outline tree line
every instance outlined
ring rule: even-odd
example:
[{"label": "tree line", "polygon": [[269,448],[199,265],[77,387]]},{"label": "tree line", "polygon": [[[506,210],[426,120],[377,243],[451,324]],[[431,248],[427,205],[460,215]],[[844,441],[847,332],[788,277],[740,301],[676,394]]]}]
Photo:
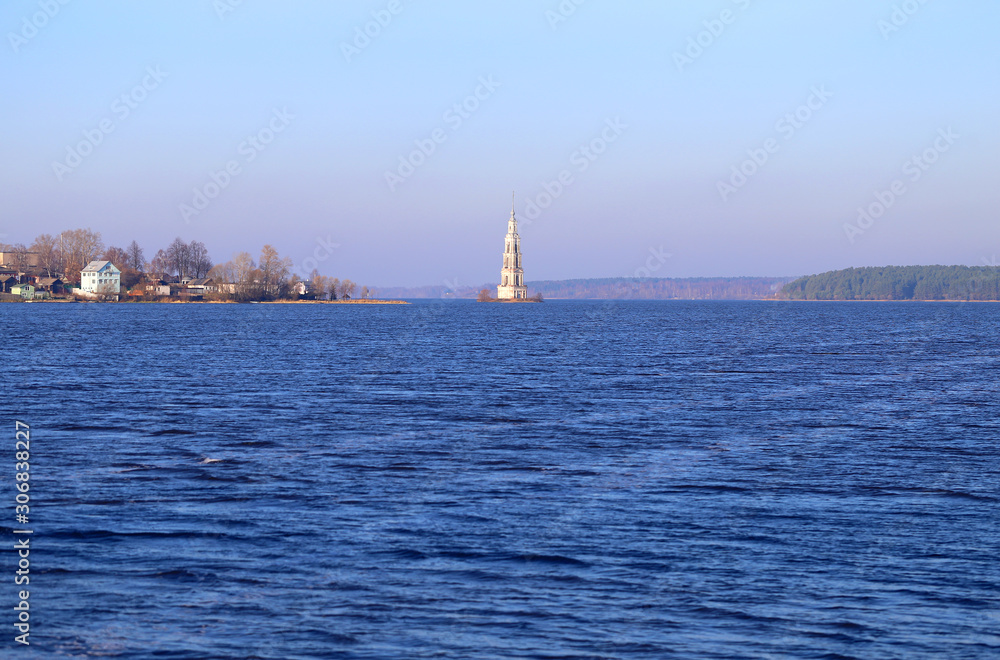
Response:
[{"label": "tree line", "polygon": [[1000,268],[993,266],[978,267],[933,265],[929,266],[900,266],[851,268],[799,278],[786,285],[782,291],[783,296],[795,300],[1000,300]]},{"label": "tree line", "polygon": [[[159,249],[148,262],[142,247],[134,239],[126,247],[106,246],[100,233],[87,228],[64,231],[56,235],[40,234],[30,245],[0,243],[0,251],[11,255],[10,265],[21,272],[37,276],[60,277],[68,285],[79,285],[80,271],[91,261],[108,260],[121,270],[121,286],[126,291],[145,281],[209,278],[214,280],[218,288],[214,295],[237,300],[256,300],[305,297],[326,300],[354,299],[357,294],[363,299],[374,298],[375,291],[348,280],[323,276],[315,268],[309,275],[309,286],[304,296],[298,293],[301,277],[292,271],[292,260],[287,257],[281,257],[273,246],[265,245],[256,261],[248,252],[237,252],[230,261],[215,265],[204,243],[197,241],[186,242],[179,237],[164,248]],[[37,266],[31,265],[37,258]]]},{"label": "tree line", "polygon": [[[353,300],[359,286],[347,278],[343,280],[322,275],[315,269],[310,273],[307,292],[301,295],[296,293],[296,285],[301,281],[298,275],[291,271],[292,261],[287,257],[281,257],[272,246],[265,244],[257,261],[247,252],[237,252],[231,260],[213,267],[207,274],[220,288],[215,292],[215,296],[241,301],[284,299],[302,297],[319,300]],[[374,298],[375,292],[366,286],[361,286],[360,299]]]},{"label": "tree line", "polygon": [[689,300],[739,300],[773,298],[789,278],[757,277],[721,277],[717,278],[610,278],[528,282],[529,289],[542,293],[546,298],[577,299]]}]

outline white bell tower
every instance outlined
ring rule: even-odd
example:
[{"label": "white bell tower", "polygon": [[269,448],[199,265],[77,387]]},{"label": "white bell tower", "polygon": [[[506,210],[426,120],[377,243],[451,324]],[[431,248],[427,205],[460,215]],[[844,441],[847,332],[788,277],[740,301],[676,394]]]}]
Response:
[{"label": "white bell tower", "polygon": [[517,223],[514,210],[514,196],[512,192],[512,206],[510,218],[508,222],[508,230],[505,240],[505,247],[503,255],[503,264],[501,272],[501,282],[497,289],[497,298],[502,300],[521,299],[527,299],[527,289],[525,285],[521,259],[520,240],[517,230]]}]

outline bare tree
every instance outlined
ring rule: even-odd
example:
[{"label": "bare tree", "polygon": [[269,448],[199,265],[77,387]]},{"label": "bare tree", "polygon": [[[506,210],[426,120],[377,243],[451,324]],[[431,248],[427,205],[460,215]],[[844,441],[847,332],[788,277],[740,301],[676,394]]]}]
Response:
[{"label": "bare tree", "polygon": [[277,251],[270,245],[265,245],[262,250],[258,266],[261,270],[265,296],[272,297],[287,295],[288,281],[292,264],[289,258],[280,258]]},{"label": "bare tree", "polygon": [[349,279],[343,279],[340,284],[340,299],[352,299],[357,285]]},{"label": "bare tree", "polygon": [[102,257],[103,260],[109,261],[121,270],[129,269],[129,256],[125,249],[113,246],[106,249]]},{"label": "bare tree", "polygon": [[325,300],[328,294],[328,278],[322,275],[320,275],[317,269],[313,269],[309,277],[309,292],[318,300]]},{"label": "bare tree", "polygon": [[169,274],[170,268],[169,259],[166,252],[161,249],[156,254],[148,266],[148,272],[154,274],[158,277],[162,277]]},{"label": "bare tree", "polygon": [[340,280],[337,278],[333,278],[328,282],[329,298],[331,300],[337,300],[340,290]]},{"label": "bare tree", "polygon": [[68,230],[61,233],[59,238],[64,259],[65,277],[72,282],[79,282],[80,272],[85,266],[104,252],[104,246],[99,232],[95,232],[89,229]]},{"label": "bare tree", "polygon": [[22,242],[11,246],[10,252],[13,252],[13,257],[12,264],[19,273],[27,273],[30,265],[30,257],[28,249]]},{"label": "bare tree", "polygon": [[126,249],[128,259],[126,266],[138,272],[143,272],[145,265],[145,260],[144,253],[142,249],[134,239]]},{"label": "bare tree", "polygon": [[213,264],[206,247],[203,242],[192,241],[188,246],[190,262],[191,275],[197,278],[205,277],[212,268]]},{"label": "bare tree", "polygon": [[61,257],[58,247],[58,241],[54,236],[47,234],[43,234],[36,237],[30,249],[38,255],[39,263],[39,267],[45,271],[48,277],[53,277],[59,270],[59,266]]},{"label": "bare tree", "polygon": [[361,289],[360,295],[361,299],[366,300],[368,299],[369,295],[369,290],[367,286],[362,286]]},{"label": "bare tree", "polygon": [[243,252],[235,254],[231,264],[233,283],[235,287],[234,297],[238,300],[249,300],[257,296],[256,286],[254,281],[255,277],[256,269],[253,259],[248,253]]},{"label": "bare tree", "polygon": [[235,298],[235,278],[233,264],[232,262],[224,262],[226,263],[216,265],[208,272],[207,276],[213,279],[216,283],[217,290],[225,296]]},{"label": "bare tree", "polygon": [[209,272],[207,276],[219,283],[232,283],[234,280],[233,275],[232,262],[223,262],[225,263],[215,265]]},{"label": "bare tree", "polygon": [[246,252],[234,253],[232,260],[215,266],[206,274],[216,281],[221,292],[237,301],[246,301],[259,298],[261,290],[259,284],[260,272],[256,267],[252,257]]},{"label": "bare tree", "polygon": [[167,260],[170,267],[170,273],[178,276],[182,278],[189,274],[191,257],[189,245],[183,241],[179,236],[168,247],[166,251]]}]

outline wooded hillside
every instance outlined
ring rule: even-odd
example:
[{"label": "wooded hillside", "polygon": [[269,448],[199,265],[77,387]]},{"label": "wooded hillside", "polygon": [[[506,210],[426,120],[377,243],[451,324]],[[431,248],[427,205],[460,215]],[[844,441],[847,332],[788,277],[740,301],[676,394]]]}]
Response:
[{"label": "wooded hillside", "polygon": [[852,268],[822,273],[797,279],[785,286],[781,294],[793,300],[1000,300],[1000,268],[988,266],[980,267],[934,265],[930,266],[902,266]]}]

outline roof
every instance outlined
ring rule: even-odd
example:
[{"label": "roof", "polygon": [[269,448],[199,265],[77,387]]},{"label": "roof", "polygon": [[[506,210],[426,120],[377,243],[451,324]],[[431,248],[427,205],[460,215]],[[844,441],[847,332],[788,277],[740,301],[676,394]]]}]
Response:
[{"label": "roof", "polygon": [[214,280],[211,278],[197,278],[199,279],[194,279],[187,283],[190,286],[206,286],[214,283]]},{"label": "roof", "polygon": [[98,272],[102,270],[109,265],[113,268],[117,269],[110,261],[104,260],[96,260],[91,262],[80,272]]},{"label": "roof", "polygon": [[37,284],[41,286],[50,286],[58,282],[62,282],[61,278],[47,277],[42,277],[37,279]]}]

